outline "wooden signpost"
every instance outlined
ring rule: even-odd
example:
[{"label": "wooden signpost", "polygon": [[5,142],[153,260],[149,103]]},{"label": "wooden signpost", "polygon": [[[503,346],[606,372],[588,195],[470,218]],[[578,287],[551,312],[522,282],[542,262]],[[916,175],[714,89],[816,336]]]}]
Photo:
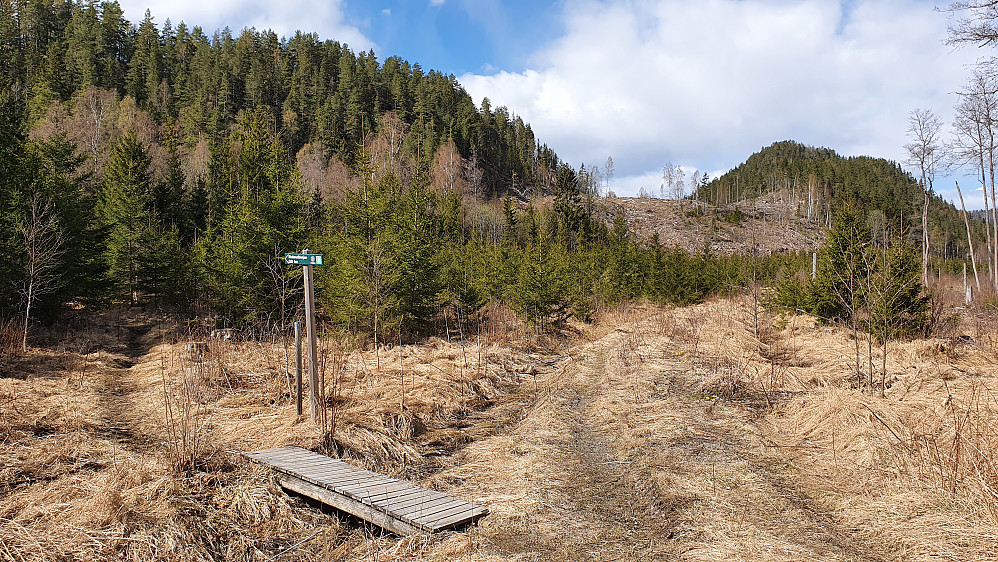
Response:
[{"label": "wooden signpost", "polygon": [[296,359],[296,411],[298,416],[302,416],[302,339],[301,328],[302,326],[300,321],[295,321],[294,324]]},{"label": "wooden signpost", "polygon": [[[318,421],[320,417],[320,402],[319,381],[317,365],[317,346],[316,339],[313,265],[323,265],[323,254],[310,254],[306,248],[301,254],[285,254],[285,263],[291,265],[299,265],[303,266],[306,313],[306,337],[308,341],[308,352],[310,411],[312,421]],[[300,376],[298,382],[298,396],[301,396]],[[299,399],[298,404],[298,413],[301,414],[301,404]]]}]

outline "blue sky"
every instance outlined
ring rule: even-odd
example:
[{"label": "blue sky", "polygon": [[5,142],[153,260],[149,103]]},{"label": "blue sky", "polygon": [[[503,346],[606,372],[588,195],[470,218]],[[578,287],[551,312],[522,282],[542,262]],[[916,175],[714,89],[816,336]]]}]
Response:
[{"label": "blue sky", "polygon": [[499,69],[514,71],[526,70],[530,56],[538,47],[560,34],[560,10],[554,2],[522,0],[502,2],[495,0],[408,1],[404,0],[391,0],[383,2],[346,2],[343,6],[348,21],[355,21],[358,27],[375,45],[380,59],[395,55],[448,74],[489,73]]},{"label": "blue sky", "polygon": [[[168,18],[212,30],[223,26],[269,28],[287,36],[300,29],[345,42],[356,50],[374,49],[380,61],[392,55],[456,76],[478,104],[485,96],[529,121],[538,137],[572,165],[602,163],[611,155],[615,164],[614,191],[619,195],[635,195],[641,187],[657,192],[662,166],[669,163],[718,175],[766,145],[788,139],[832,148],[844,155],[872,155],[903,162],[908,114],[916,108],[933,109],[946,124],[952,119],[956,93],[968,79],[970,64],[993,51],[944,47],[948,17],[927,0],[371,0],[281,0],[120,0],[129,20],[138,21],[148,6],[159,25]],[[954,201],[953,179],[960,179],[971,209],[983,206],[971,173],[937,178],[936,189]]]}]

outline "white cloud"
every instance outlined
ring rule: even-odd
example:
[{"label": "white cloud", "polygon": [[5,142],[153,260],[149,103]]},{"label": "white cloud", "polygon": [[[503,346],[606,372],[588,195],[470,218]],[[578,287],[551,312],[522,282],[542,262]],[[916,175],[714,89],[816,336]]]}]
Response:
[{"label": "white cloud", "polygon": [[943,47],[947,19],[928,2],[911,0],[855,0],[844,13],[841,2],[828,0],[699,0],[623,0],[610,2],[566,0],[563,15],[565,34],[535,53],[526,71],[462,76],[460,81],[477,101],[489,96],[493,106],[505,105],[531,123],[536,135],[572,164],[601,163],[611,154],[616,164],[620,195],[632,193],[667,161],[707,170],[728,169],[771,142],[788,139],[834,148],[843,155],[866,154],[901,160],[908,111],[927,106],[948,120],[954,100],[950,94],[965,81],[965,67],[978,53]]},{"label": "white cloud", "polygon": [[235,35],[245,27],[254,27],[259,30],[272,29],[279,35],[289,37],[297,30],[305,32],[315,32],[323,39],[329,38],[348,44],[354,51],[371,49],[375,45],[357,27],[346,22],[342,8],[342,0],[325,0],[319,3],[306,0],[283,0],[279,3],[261,0],[119,0],[127,18],[135,24],[141,20],[146,9],[150,9],[154,20],[160,28],[168,17],[175,26],[182,20],[190,27],[201,26],[209,37],[218,29],[229,26]]},{"label": "white cloud", "polygon": [[628,175],[614,179],[613,184],[610,189],[618,196],[629,196],[638,194],[642,189],[646,192],[659,197],[662,180],[661,172],[656,170],[642,173]]},{"label": "white cloud", "polygon": [[430,0],[430,5],[433,6],[437,7],[441,6],[445,4],[445,0]]},{"label": "white cloud", "polygon": [[381,10],[381,14],[386,16],[390,16],[391,14],[391,10],[390,8],[386,8]]}]

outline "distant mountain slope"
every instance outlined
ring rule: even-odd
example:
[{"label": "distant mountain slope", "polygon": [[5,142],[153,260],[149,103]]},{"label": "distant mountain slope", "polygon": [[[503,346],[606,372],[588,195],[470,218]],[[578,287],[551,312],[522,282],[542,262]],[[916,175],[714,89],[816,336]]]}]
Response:
[{"label": "distant mountain slope", "polygon": [[623,198],[607,199],[607,205],[612,215],[622,214],[629,228],[638,236],[648,240],[657,235],[659,243],[666,248],[679,248],[696,255],[706,251],[714,255],[732,255],[756,253],[762,255],[815,250],[823,243],[825,230],[816,224],[795,219],[786,212],[786,207],[774,196],[764,196],[750,201],[718,208],[708,204],[697,207],[698,212],[692,212],[694,204],[687,202],[682,204],[673,200],[650,198]]},{"label": "distant mountain slope", "polygon": [[[843,157],[831,149],[811,147],[792,141],[781,141],[773,144],[748,157],[745,162],[698,189],[694,197],[723,207],[732,203],[748,201],[760,195],[773,196],[798,218],[806,222],[828,226],[837,207],[848,201],[856,203],[868,213],[873,226],[885,226],[894,232],[903,231],[910,240],[916,243],[921,239],[921,220],[922,190],[917,181],[897,163],[885,159],[866,156]],[[934,255],[945,258],[966,256],[968,251],[965,230],[957,208],[934,194],[930,202],[929,228],[931,249]]]}]

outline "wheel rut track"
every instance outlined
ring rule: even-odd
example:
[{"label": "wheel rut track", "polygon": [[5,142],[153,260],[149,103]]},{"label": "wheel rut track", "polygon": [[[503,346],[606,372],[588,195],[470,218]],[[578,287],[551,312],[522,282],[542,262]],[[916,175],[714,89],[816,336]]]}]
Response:
[{"label": "wheel rut track", "polygon": [[[751,527],[772,535],[786,552],[798,552],[807,559],[882,562],[893,558],[836,523],[834,515],[821,509],[786,469],[789,460],[769,453],[756,423],[758,413],[735,403],[704,399],[688,358],[678,358],[670,341],[641,342],[637,354],[629,332],[621,329],[572,351],[573,361],[551,383],[552,393],[546,398],[557,426],[564,428],[559,439],[546,443],[554,449],[546,462],[561,469],[561,476],[551,479],[544,493],[546,504],[556,508],[561,528],[594,530],[564,539],[571,542],[569,559],[705,559],[719,537],[705,534],[699,526],[707,513],[718,514],[719,505],[734,506]],[[647,378],[646,384],[630,398],[637,405],[652,402],[675,418],[677,434],[652,437],[639,446],[614,418],[617,413],[600,402],[603,394],[621,393],[629,382],[627,377]],[[740,496],[740,489],[721,486],[690,493],[689,488],[669,483],[710,480],[712,471],[738,471],[765,494],[767,507]],[[531,537],[521,548],[501,549],[507,554],[532,553],[542,559],[564,559],[565,546]],[[636,421],[630,431],[641,433],[641,423]],[[662,456],[679,460],[673,463],[661,463]],[[631,364],[627,373],[622,372],[621,362]]]}]

